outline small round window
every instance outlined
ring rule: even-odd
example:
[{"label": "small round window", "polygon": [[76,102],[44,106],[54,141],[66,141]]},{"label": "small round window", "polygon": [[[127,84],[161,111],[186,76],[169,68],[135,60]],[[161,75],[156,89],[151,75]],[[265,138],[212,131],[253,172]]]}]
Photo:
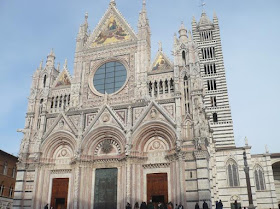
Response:
[{"label": "small round window", "polygon": [[114,93],[119,90],[123,86],[125,82],[127,77],[127,73],[126,69],[122,63],[118,62],[108,62],[103,65],[99,68],[98,69],[94,75],[93,80],[93,84],[96,90],[100,93],[105,94],[105,93],[110,94]]}]

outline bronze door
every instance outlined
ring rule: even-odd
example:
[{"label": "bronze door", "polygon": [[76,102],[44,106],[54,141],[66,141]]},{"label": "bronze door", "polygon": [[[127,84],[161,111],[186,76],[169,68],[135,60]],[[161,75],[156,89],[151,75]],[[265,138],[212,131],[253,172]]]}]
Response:
[{"label": "bronze door", "polygon": [[55,209],[66,209],[67,207],[68,188],[69,182],[69,178],[55,178],[54,180],[53,178],[52,188],[51,205],[52,208]]},{"label": "bronze door", "polygon": [[94,199],[94,209],[117,209],[117,168],[112,168],[108,169],[97,169],[95,173],[95,180]]},{"label": "bronze door", "polygon": [[167,203],[168,201],[168,188],[167,173],[154,173],[152,174],[147,174],[147,200],[148,202],[151,200],[156,203],[161,202]]}]

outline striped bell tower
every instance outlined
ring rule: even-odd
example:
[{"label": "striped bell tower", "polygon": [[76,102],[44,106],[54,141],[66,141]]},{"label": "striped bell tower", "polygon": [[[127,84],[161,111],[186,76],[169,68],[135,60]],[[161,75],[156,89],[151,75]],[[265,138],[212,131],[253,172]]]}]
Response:
[{"label": "striped bell tower", "polygon": [[204,101],[206,108],[206,113],[210,120],[210,127],[214,130],[213,137],[216,142],[216,148],[227,147],[234,147],[235,145],[233,129],[233,125],[230,106],[229,103],[227,87],[224,64],[218,20],[215,13],[212,22],[203,10],[198,24],[193,16],[192,26],[193,38],[198,45],[201,74],[203,78],[205,94]]}]

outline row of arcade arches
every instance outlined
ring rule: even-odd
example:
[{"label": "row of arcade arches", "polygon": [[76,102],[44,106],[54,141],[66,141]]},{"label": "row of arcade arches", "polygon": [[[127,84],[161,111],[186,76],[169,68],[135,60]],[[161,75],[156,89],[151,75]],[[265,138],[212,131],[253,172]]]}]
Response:
[{"label": "row of arcade arches", "polygon": [[[115,127],[109,126],[104,126],[96,129],[85,136],[80,145],[78,143],[74,135],[65,131],[60,131],[53,134],[46,139],[41,146],[41,159],[48,161],[49,160],[64,158],[74,158],[77,153],[84,157],[91,156],[108,157],[125,155],[127,150],[127,141],[125,133],[121,130]],[[153,150],[159,149],[170,150],[175,149],[176,139],[176,135],[173,127],[163,122],[149,122],[138,129],[132,136],[131,151],[135,153],[143,153],[151,150],[151,145],[154,149]],[[150,147],[146,145],[150,143]]]}]

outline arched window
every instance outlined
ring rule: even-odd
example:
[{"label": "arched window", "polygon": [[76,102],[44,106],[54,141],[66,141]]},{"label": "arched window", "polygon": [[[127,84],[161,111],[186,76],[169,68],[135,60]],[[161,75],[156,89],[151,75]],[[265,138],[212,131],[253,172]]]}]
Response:
[{"label": "arched window", "polygon": [[213,122],[218,122],[218,118],[217,113],[213,113]]},{"label": "arched window", "polygon": [[3,196],[4,192],[4,182],[2,182],[0,186],[0,196]]},{"label": "arched window", "polygon": [[46,85],[46,82],[47,76],[45,74],[43,81],[43,87],[47,86]]},{"label": "arched window", "polygon": [[16,176],[16,167],[13,167],[12,173],[12,177],[15,178]]},{"label": "arched window", "polygon": [[235,161],[233,160],[229,160],[227,164],[227,168],[228,180],[228,185],[232,187],[239,186],[238,168],[238,167]]},{"label": "arched window", "polygon": [[3,175],[7,175],[8,170],[8,166],[7,162],[5,162],[3,168]]},{"label": "arched window", "polygon": [[170,91],[173,92],[174,92],[174,82],[172,78],[171,77],[170,84]]},{"label": "arched window", "polygon": [[9,197],[12,198],[13,196],[13,188],[14,187],[10,186],[9,191]]},{"label": "arched window", "polygon": [[151,80],[148,86],[149,86],[149,95],[152,96],[152,90],[153,86],[152,88],[152,83]]},{"label": "arched window", "polygon": [[258,165],[255,169],[254,174],[256,186],[256,188],[258,191],[265,190],[265,182],[263,169],[259,166]]},{"label": "arched window", "polygon": [[185,51],[182,51],[182,57],[184,65],[185,65],[186,61],[186,55]]}]

